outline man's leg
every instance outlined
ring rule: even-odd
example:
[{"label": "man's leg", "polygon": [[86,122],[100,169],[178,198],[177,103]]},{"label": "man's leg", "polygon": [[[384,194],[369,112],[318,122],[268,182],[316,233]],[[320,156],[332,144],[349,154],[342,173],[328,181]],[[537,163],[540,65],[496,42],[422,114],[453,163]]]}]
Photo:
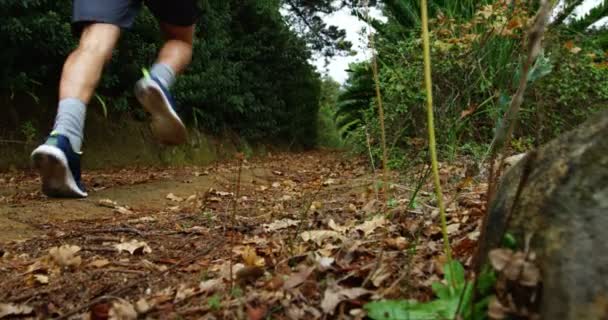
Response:
[{"label": "man's leg", "polygon": [[104,65],[110,58],[120,34],[120,27],[111,24],[93,23],[85,27],[81,35],[79,45],[67,58],[63,68],[60,85],[60,99],[53,131],[45,143],[34,150],[32,156],[35,167],[40,171],[42,179],[42,190],[46,195],[58,197],[87,197],[86,192],[80,178],[80,152],[82,143],[86,110],[86,105],[90,100],[101,76]]},{"label": "man's leg", "polygon": [[180,26],[162,22],[160,26],[165,38],[165,42],[159,53],[157,61],[150,70],[149,77],[145,77],[136,84],[136,96],[147,111],[151,114],[152,120],[151,127],[154,134],[162,143],[171,144],[181,144],[187,140],[187,130],[175,111],[173,102],[169,90],[175,81],[175,77],[185,69],[192,59],[192,49],[195,26]]},{"label": "man's leg", "polygon": [[88,104],[100,79],[104,65],[110,60],[111,56],[121,32],[119,27],[111,24],[98,23],[94,23],[84,27],[81,35],[79,45],[69,56],[64,65],[60,85],[60,99],[70,98],[74,98],[78,99],[84,103]]}]

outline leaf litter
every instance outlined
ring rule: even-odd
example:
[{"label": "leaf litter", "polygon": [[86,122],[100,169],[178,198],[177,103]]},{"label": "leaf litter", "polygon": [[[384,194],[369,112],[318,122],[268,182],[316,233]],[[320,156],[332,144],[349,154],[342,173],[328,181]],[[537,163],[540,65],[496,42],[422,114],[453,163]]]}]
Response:
[{"label": "leaf litter", "polygon": [[[349,158],[342,154],[324,151],[299,154],[279,154],[245,162],[238,192],[235,183],[239,165],[237,160],[207,167],[184,168],[186,176],[214,178],[215,186],[205,191],[166,191],[158,196],[166,207],[158,211],[123,206],[110,199],[98,200],[97,205],[124,212],[110,219],[67,221],[55,226],[61,231],[25,241],[3,244],[0,260],[0,272],[5,290],[0,293],[0,316],[73,317],[91,317],[97,319],[175,318],[196,319],[206,316],[223,319],[279,319],[324,318],[363,319],[366,315],[363,304],[382,299],[405,299],[428,300],[432,294],[430,284],[441,275],[442,254],[430,181],[424,184],[415,201],[417,209],[409,207],[414,186],[407,185],[409,179],[400,180],[394,174],[395,185],[385,203],[374,189],[373,176],[367,172],[365,159]],[[470,260],[478,238],[485,186],[472,184],[463,187],[458,184],[465,176],[465,165],[441,165],[445,181],[454,182],[444,187],[452,194],[448,219],[449,233],[456,258],[463,262]],[[153,174],[133,171],[135,183],[146,183],[158,178],[169,179],[177,175],[173,169],[155,170]],[[101,174],[111,187],[113,181],[128,181],[126,170]],[[515,263],[528,269],[522,282],[530,286],[538,278],[536,270],[524,262]],[[498,265],[506,257],[520,261],[516,253],[504,252],[495,259]],[[510,267],[503,263],[503,272],[510,276]]]}]

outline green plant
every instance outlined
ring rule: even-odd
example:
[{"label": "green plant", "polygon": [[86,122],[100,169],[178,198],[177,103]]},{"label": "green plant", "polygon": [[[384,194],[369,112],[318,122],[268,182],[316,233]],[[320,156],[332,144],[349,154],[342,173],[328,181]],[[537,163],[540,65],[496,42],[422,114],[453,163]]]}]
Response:
[{"label": "green plant", "polygon": [[434,283],[432,287],[437,299],[424,303],[413,300],[386,300],[367,303],[364,307],[371,319],[378,320],[405,320],[409,319],[450,320],[458,317],[465,320],[472,319],[480,320],[487,319],[486,313],[491,291],[496,280],[493,272],[488,269],[479,276],[477,286],[480,298],[477,303],[473,303],[473,294],[474,284],[470,281],[466,281],[464,267],[457,261],[452,261],[451,265],[445,264],[444,269],[444,281]]},{"label": "green plant", "polygon": [[218,294],[214,294],[214,295],[208,298],[207,303],[208,306],[211,310],[216,311],[221,309],[221,299],[219,295]]},{"label": "green plant", "polygon": [[25,121],[21,126],[21,132],[25,138],[26,143],[30,143],[34,142],[38,135],[38,130],[36,129],[31,121]]}]

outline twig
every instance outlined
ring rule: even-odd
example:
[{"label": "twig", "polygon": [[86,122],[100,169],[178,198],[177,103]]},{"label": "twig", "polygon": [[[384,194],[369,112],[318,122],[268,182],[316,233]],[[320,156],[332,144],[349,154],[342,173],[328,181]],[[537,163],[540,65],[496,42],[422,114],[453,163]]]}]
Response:
[{"label": "twig", "polygon": [[154,283],[164,280],[163,274],[164,275],[187,263],[193,262],[206,255],[210,252],[215,249],[220,242],[220,240],[216,240],[211,242],[208,248],[201,252],[189,258],[187,258],[173,265],[158,275],[152,280],[148,282],[141,281],[146,277],[147,274],[143,274],[139,277],[133,279],[128,283],[114,290],[107,295],[98,297],[92,300],[87,303],[75,308],[59,317],[58,320],[67,319],[80,312],[108,299],[108,297],[115,297],[123,292],[143,284],[150,286]]},{"label": "twig", "polygon": [[101,229],[87,230],[86,233],[133,233],[139,236],[145,236],[145,234],[138,230],[134,228],[130,227],[126,226],[128,227],[123,227],[109,228]]},{"label": "twig", "polygon": [[[235,195],[233,200],[232,215],[231,219],[233,226],[236,226],[236,217],[238,206],[238,202],[240,190],[241,178],[243,159],[244,155],[240,153],[236,155],[238,162],[238,172],[236,177],[235,188]],[[235,237],[231,235],[230,239],[230,243],[231,249],[230,248],[229,271],[229,276],[230,288],[232,289],[234,285],[233,272],[233,265],[232,256],[234,251],[235,243]]]}]

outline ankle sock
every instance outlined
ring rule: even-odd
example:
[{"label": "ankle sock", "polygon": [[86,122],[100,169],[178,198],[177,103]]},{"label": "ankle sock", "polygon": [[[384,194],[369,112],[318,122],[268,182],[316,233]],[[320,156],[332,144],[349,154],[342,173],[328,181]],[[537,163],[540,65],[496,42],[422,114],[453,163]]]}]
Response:
[{"label": "ankle sock", "polygon": [[150,71],[150,75],[156,78],[168,89],[172,86],[176,79],[175,73],[171,67],[165,64],[161,63],[156,63],[151,67]]},{"label": "ankle sock", "polygon": [[54,133],[60,134],[66,136],[69,140],[72,147],[75,152],[80,152],[84,133],[84,128],[86,113],[86,105],[78,99],[74,98],[67,98],[60,100],[53,130]]}]

